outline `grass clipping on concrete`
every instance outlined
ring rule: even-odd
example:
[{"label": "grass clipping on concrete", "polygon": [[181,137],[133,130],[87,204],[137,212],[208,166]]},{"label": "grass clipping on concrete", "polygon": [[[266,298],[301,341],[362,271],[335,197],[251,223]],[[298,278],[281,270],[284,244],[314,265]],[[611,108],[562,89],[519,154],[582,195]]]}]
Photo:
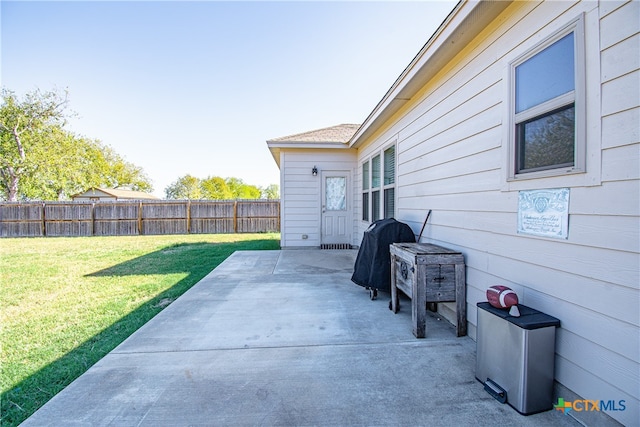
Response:
[{"label": "grass clipping on concrete", "polygon": [[236,250],[279,249],[279,234],[259,234],[139,236],[0,239],[0,347],[1,425],[6,426],[18,425],[61,390],[206,275]]}]

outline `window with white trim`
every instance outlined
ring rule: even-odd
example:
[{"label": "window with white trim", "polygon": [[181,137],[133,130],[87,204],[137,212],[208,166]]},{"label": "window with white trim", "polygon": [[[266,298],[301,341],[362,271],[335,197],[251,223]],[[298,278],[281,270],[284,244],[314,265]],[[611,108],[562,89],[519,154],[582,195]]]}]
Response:
[{"label": "window with white trim", "polygon": [[396,166],[395,145],[386,148],[375,154],[369,159],[362,164],[362,220],[372,222],[384,218],[391,218],[395,216],[395,180]]},{"label": "window with white trim", "polygon": [[584,132],[585,123],[584,44],[582,19],[579,19],[544,42],[511,63],[511,84],[512,94],[510,111],[512,124],[511,131],[510,179],[564,174],[568,172],[583,172],[585,168],[585,160],[586,142]]},{"label": "window with white trim", "polygon": [[367,161],[363,164],[362,171],[362,220],[368,221],[370,217],[369,206],[369,196],[370,184],[369,186],[370,174],[369,161]]},{"label": "window with white trim", "polygon": [[380,212],[380,184],[381,180],[380,173],[380,155],[378,154],[372,158],[371,163],[372,164],[371,171],[371,205],[372,221],[375,221],[381,219]]},{"label": "window with white trim", "polygon": [[384,196],[383,213],[383,218],[393,218],[395,215],[395,167],[396,163],[395,154],[395,146],[392,146],[383,151],[383,192]]}]

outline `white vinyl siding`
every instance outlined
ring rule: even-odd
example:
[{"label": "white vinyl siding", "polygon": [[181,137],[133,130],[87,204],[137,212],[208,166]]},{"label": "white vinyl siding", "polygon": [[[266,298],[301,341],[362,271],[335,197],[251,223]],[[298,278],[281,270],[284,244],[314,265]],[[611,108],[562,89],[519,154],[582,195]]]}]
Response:
[{"label": "white vinyl siding", "polygon": [[[281,193],[281,247],[286,248],[309,247],[319,247],[321,243],[321,194],[322,170],[355,171],[355,153],[342,150],[302,149],[281,150],[280,157],[281,181],[280,185]],[[319,169],[316,176],[312,175],[312,170],[315,165]],[[353,187],[347,190],[353,192]]]},{"label": "white vinyl siding", "polygon": [[[640,228],[640,142],[639,67],[640,2],[545,1],[541,2],[514,2],[486,27],[450,62],[440,65],[441,71],[428,81],[399,112],[375,129],[374,136],[359,145],[360,163],[383,150],[387,141],[396,138],[396,218],[420,231],[428,210],[433,210],[421,241],[433,243],[461,251],[465,256],[467,279],[467,313],[470,335],[475,338],[476,302],[486,301],[486,288],[499,282],[517,291],[522,303],[561,319],[556,341],[556,381],[587,400],[625,400],[627,410],[607,413],[625,425],[635,425],[640,417],[640,349]],[[513,180],[510,72],[513,64],[580,20],[584,23],[584,121],[583,149],[584,170],[549,176],[542,175]],[[518,190],[570,187],[569,239],[560,241],[516,234]],[[456,305],[439,303],[439,308],[446,318]],[[356,238],[361,238],[366,225],[361,223]]]}]

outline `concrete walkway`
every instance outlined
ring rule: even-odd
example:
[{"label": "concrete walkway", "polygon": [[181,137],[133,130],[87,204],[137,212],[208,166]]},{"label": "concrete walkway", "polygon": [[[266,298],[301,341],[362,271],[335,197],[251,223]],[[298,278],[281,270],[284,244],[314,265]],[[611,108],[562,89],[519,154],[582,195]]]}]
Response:
[{"label": "concrete walkway", "polygon": [[367,291],[350,282],[356,251],[289,250],[237,252],[29,418],[23,426],[232,426],[240,425],[327,426],[466,426],[489,425],[512,426],[578,426],[577,421],[554,410],[526,417],[489,396],[475,377],[475,342],[468,337],[457,338],[453,327],[447,322],[430,316],[427,326],[427,338],[418,340],[411,334],[409,300],[403,300],[400,312],[395,315],[388,309],[389,295],[384,293],[372,302]]}]

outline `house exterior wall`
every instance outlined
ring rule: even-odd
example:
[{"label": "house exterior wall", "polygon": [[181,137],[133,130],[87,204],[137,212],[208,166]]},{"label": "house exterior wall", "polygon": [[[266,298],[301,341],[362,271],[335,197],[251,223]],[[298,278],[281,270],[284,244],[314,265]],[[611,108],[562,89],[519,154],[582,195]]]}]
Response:
[{"label": "house exterior wall", "polygon": [[[284,249],[312,247],[320,247],[321,241],[321,174],[323,170],[342,171],[350,171],[350,191],[354,185],[353,175],[356,165],[356,155],[355,150],[337,149],[282,149],[280,153],[281,225],[281,247]],[[312,176],[312,169],[315,165],[318,170],[318,176]]]},{"label": "house exterior wall", "polygon": [[[587,400],[625,401],[626,410],[606,413],[626,425],[635,425],[640,417],[640,315],[639,238],[640,174],[639,30],[640,2],[544,2],[514,2],[483,30],[460,53],[444,66],[405,106],[359,146],[356,179],[356,218],[360,218],[362,161],[390,141],[397,140],[396,218],[409,224],[417,236],[429,209],[433,211],[421,239],[460,251],[465,255],[467,284],[467,312],[470,334],[475,340],[477,317],[476,302],[486,301],[485,289],[494,284],[504,284],[516,290],[522,303],[561,319],[556,339],[555,377],[558,382]],[[508,181],[508,63],[580,16],[584,16],[586,77],[586,173],[512,181]],[[521,235],[517,233],[518,191],[570,187],[568,240]],[[358,219],[354,242],[359,242],[369,223]],[[456,309],[450,304],[444,311]]]}]

